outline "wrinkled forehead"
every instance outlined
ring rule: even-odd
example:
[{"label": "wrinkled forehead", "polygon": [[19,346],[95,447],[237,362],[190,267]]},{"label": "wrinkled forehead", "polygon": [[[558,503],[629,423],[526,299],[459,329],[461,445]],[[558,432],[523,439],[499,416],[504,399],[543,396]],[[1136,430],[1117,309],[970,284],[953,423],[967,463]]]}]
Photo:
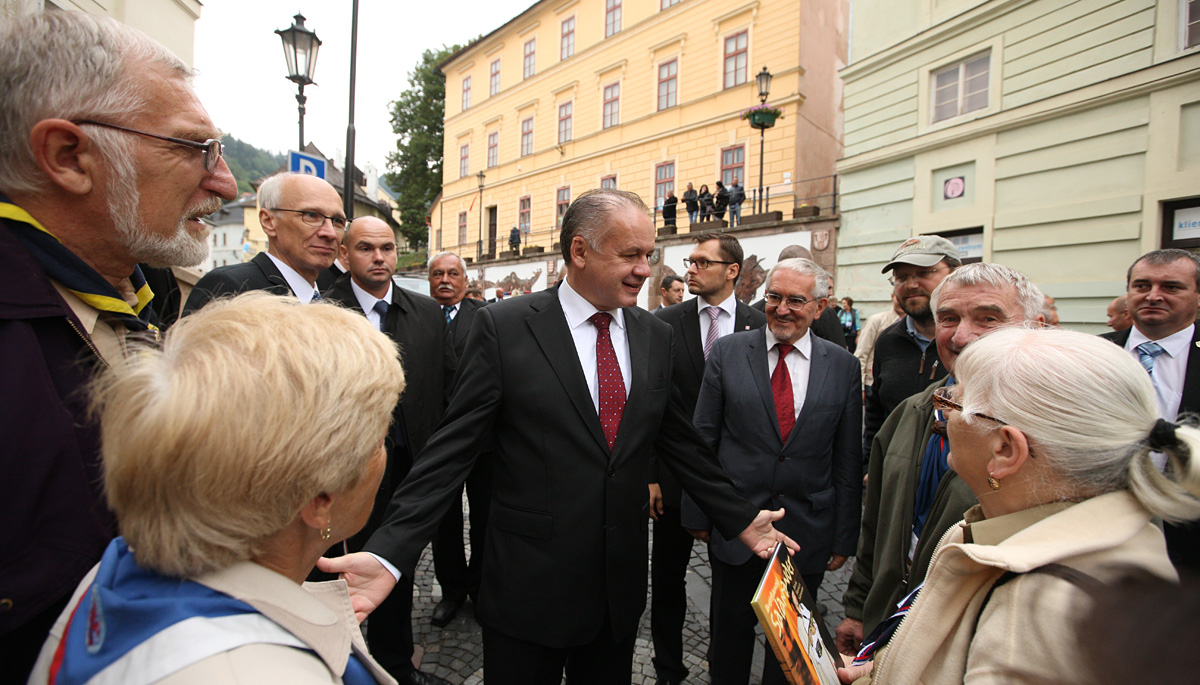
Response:
[{"label": "wrinkled forehead", "polygon": [[1011,285],[999,287],[988,284],[964,286],[946,284],[942,292],[935,315],[940,319],[947,316],[953,316],[960,318],[983,315],[997,315],[1006,320],[1023,319],[1023,313],[1019,304],[1016,287]]}]

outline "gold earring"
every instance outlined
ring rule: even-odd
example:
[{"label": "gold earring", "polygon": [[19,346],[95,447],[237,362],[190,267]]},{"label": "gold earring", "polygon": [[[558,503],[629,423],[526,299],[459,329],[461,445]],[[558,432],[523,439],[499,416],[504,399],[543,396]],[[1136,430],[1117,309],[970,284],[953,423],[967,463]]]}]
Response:
[{"label": "gold earring", "polygon": [[989,486],[993,491],[997,491],[1001,489],[1001,482],[989,474],[987,481]]},{"label": "gold earring", "polygon": [[321,531],[321,538],[326,541],[330,539],[332,533],[331,524]]}]

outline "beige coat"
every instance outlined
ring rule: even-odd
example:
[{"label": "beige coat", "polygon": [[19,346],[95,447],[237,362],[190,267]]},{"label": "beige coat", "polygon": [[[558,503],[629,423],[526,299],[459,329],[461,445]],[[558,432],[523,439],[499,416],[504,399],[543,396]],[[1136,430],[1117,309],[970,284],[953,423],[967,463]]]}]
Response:
[{"label": "beige coat", "polygon": [[1085,590],[1069,582],[1044,573],[1025,574],[996,589],[985,607],[981,606],[990,587],[1007,571],[1022,573],[1050,563],[1059,563],[1106,581],[1120,571],[1143,570],[1168,579],[1178,578],[1168,558],[1162,533],[1150,523],[1151,516],[1126,490],[1099,496],[1075,505],[1056,503],[984,521],[978,506],[969,510],[966,521],[948,532],[935,555],[924,586],[912,610],[875,664],[874,683],[891,683],[1086,682],[1088,672],[1077,652],[1080,610],[1087,607]]},{"label": "beige coat", "polygon": [[[286,683],[298,685],[340,685],[352,648],[377,682],[392,685],[396,682],[369,655],[354,615],[345,581],[306,583],[303,587],[258,564],[243,562],[193,579],[199,583],[245,602],[285,629],[309,647],[312,651],[274,644],[249,644],[201,660],[157,682],[167,685],[205,685],[211,683]],[[30,684],[47,682],[50,664],[65,628],[69,610],[77,605],[83,592],[89,587],[96,572],[94,568],[84,579],[69,604],[52,629],[29,680]]]}]

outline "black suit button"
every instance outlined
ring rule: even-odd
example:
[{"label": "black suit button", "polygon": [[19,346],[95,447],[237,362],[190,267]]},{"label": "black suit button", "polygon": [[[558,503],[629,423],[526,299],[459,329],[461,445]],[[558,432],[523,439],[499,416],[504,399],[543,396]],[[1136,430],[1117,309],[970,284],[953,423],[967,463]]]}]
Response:
[{"label": "black suit button", "polygon": [[780,463],[785,461],[785,457],[781,455],[779,458]]},{"label": "black suit button", "polygon": [[774,496],[775,499],[779,499],[781,497],[780,493],[776,493]]},{"label": "black suit button", "polygon": [[615,469],[610,469],[608,473],[609,476],[611,477],[615,477]]}]

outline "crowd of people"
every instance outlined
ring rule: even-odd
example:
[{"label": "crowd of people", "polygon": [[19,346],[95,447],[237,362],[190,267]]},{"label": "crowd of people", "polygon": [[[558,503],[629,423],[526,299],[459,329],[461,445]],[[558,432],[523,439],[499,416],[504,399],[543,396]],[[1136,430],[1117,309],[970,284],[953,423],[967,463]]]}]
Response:
[{"label": "crowd of people", "polygon": [[[482,628],[485,680],[501,683],[629,683],[649,579],[654,665],[662,684],[693,678],[682,659],[688,562],[696,539],[707,544],[712,571],[708,664],[712,683],[748,683],[757,638],[749,598],[779,544],[812,594],[830,571],[854,565],[836,638],[843,682],[1106,682],[1134,661],[1147,681],[1195,671],[1195,656],[1175,655],[1162,670],[1142,652],[1098,651],[1089,638],[1100,602],[1132,578],[1168,588],[1200,568],[1199,432],[1183,419],[1200,408],[1199,258],[1186,250],[1153,250],[1129,266],[1126,294],[1109,304],[1110,335],[1056,329],[1057,308],[1023,273],[998,263],[963,263],[953,243],[933,235],[902,242],[883,269],[892,284],[892,308],[861,321],[850,297],[834,305],[832,276],[801,246],[786,247],[767,274],[763,299],[750,305],[733,296],[745,255],[735,235],[713,231],[695,235],[685,274],[658,283],[663,305],[651,313],[636,306],[655,248],[653,212],[635,193],[601,188],[581,193],[563,215],[560,242],[566,277],[544,291],[488,303],[470,295],[465,260],[447,251],[428,259],[429,298],[395,286],[396,238],[382,219],[345,217],[337,191],[321,178],[282,172],[261,183],[257,210],[269,247],[248,262],[213,269],[183,298],[167,267],[197,264],[207,252],[204,217],[237,193],[216,129],[190,86],[188,67],[140,31],[80,12],[42,12],[0,24],[0,227],[0,386],[6,523],[0,572],[0,682],[150,682],[445,683],[413,665],[412,584],[419,557],[430,541],[442,596],[431,622],[445,627],[469,601]],[[771,649],[764,650],[762,683],[787,682]],[[704,220],[705,193],[684,193],[690,220]],[[1166,603],[1155,620],[1170,627],[1183,608]],[[735,178],[722,203],[736,224]],[[464,545],[463,494],[470,500],[469,545]]]},{"label": "crowd of people", "polygon": [[658,209],[665,227],[676,227],[677,206],[682,199],[689,221],[689,225],[713,221],[724,221],[727,211],[729,216],[728,226],[735,227],[741,224],[741,207],[747,198],[736,174],[732,178],[728,188],[721,179],[715,182],[715,192],[710,191],[707,184],[702,184],[698,192],[691,182],[687,183],[687,189],[680,197],[676,197],[673,189],[667,191]]}]

